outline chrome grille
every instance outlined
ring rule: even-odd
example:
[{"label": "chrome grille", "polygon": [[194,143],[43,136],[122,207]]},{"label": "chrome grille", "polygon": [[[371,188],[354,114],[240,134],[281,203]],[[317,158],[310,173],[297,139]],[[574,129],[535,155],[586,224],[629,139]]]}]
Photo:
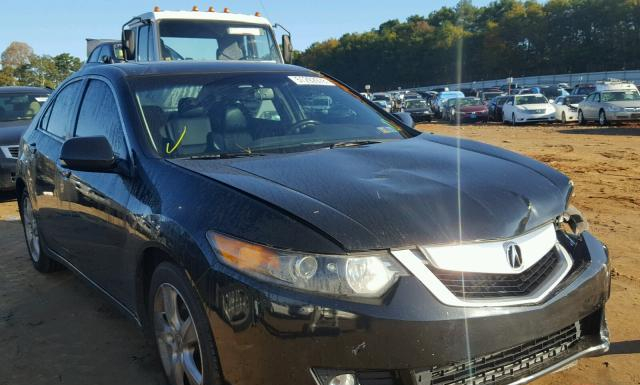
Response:
[{"label": "chrome grille", "polygon": [[19,154],[19,146],[2,146],[0,149],[3,154],[6,158],[10,158],[17,159]]},{"label": "chrome grille", "polygon": [[502,297],[523,296],[530,294],[541,285],[554,270],[560,260],[557,249],[553,248],[533,266],[519,274],[465,273],[438,269],[432,266],[427,266],[437,278],[455,295],[460,298],[473,299],[481,299]]},{"label": "chrome grille", "polygon": [[416,372],[414,375],[417,385],[499,385],[509,383],[547,367],[569,355],[571,347],[580,341],[582,336],[580,322],[576,323],[547,336],[530,341],[502,351],[442,366],[436,366],[428,370]]}]

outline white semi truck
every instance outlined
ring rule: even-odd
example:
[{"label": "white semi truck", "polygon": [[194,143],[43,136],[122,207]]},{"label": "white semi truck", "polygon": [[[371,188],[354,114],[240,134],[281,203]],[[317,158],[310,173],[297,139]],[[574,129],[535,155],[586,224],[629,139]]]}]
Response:
[{"label": "white semi truck", "polygon": [[[216,12],[213,7],[201,12],[195,5],[191,11],[164,11],[156,7],[153,11],[134,17],[123,25],[121,42],[105,42],[98,45],[89,56],[88,62],[111,63],[121,61],[134,61],[138,62],[153,61],[197,60],[207,61],[236,60],[259,61],[282,63],[290,63],[292,59],[292,48],[290,34],[286,29],[277,24],[283,31],[281,48],[278,46],[271,23],[257,12],[253,15],[231,13],[227,7],[221,12]],[[102,48],[110,45],[118,47],[110,49]],[[109,52],[117,53],[113,57]]]}]

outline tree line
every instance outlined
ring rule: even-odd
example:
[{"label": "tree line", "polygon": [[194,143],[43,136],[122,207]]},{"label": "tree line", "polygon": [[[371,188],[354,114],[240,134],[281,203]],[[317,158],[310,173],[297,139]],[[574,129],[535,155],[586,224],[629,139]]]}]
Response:
[{"label": "tree line", "polygon": [[80,59],[67,53],[63,53],[55,56],[45,55],[37,55],[28,44],[21,42],[13,42],[0,54],[0,86],[30,86],[54,88],[70,75],[79,69],[82,64]]},{"label": "tree line", "polygon": [[391,20],[368,32],[346,34],[339,38],[315,43],[296,57],[296,64],[326,72],[359,89],[370,83],[375,90],[381,90],[437,84],[486,80],[537,75],[634,69],[640,69],[640,0],[550,0],[542,4],[534,0],[497,0],[486,6],[475,7],[470,0],[462,0],[454,7],[443,7],[425,17],[417,15],[409,17],[406,21]]}]

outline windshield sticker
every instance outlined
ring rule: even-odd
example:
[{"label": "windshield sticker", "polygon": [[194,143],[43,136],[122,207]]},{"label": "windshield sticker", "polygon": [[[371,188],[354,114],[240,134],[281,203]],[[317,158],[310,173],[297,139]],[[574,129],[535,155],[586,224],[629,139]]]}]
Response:
[{"label": "windshield sticker", "polygon": [[298,85],[303,85],[326,86],[335,86],[335,84],[330,81],[326,79],[321,77],[303,76],[288,76],[288,78]]}]

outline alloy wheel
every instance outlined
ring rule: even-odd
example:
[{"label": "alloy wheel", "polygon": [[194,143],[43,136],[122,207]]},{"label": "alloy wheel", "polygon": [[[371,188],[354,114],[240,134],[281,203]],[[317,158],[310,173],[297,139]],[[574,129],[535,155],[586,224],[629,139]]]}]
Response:
[{"label": "alloy wheel", "polygon": [[23,224],[24,226],[28,249],[31,258],[36,264],[40,259],[40,245],[38,228],[29,197],[25,195],[22,202],[23,212]]},{"label": "alloy wheel", "polygon": [[158,287],[154,297],[153,315],[155,335],[161,360],[167,377],[172,385],[203,385],[203,367],[201,346],[191,313],[179,291],[174,286],[164,283]]}]

